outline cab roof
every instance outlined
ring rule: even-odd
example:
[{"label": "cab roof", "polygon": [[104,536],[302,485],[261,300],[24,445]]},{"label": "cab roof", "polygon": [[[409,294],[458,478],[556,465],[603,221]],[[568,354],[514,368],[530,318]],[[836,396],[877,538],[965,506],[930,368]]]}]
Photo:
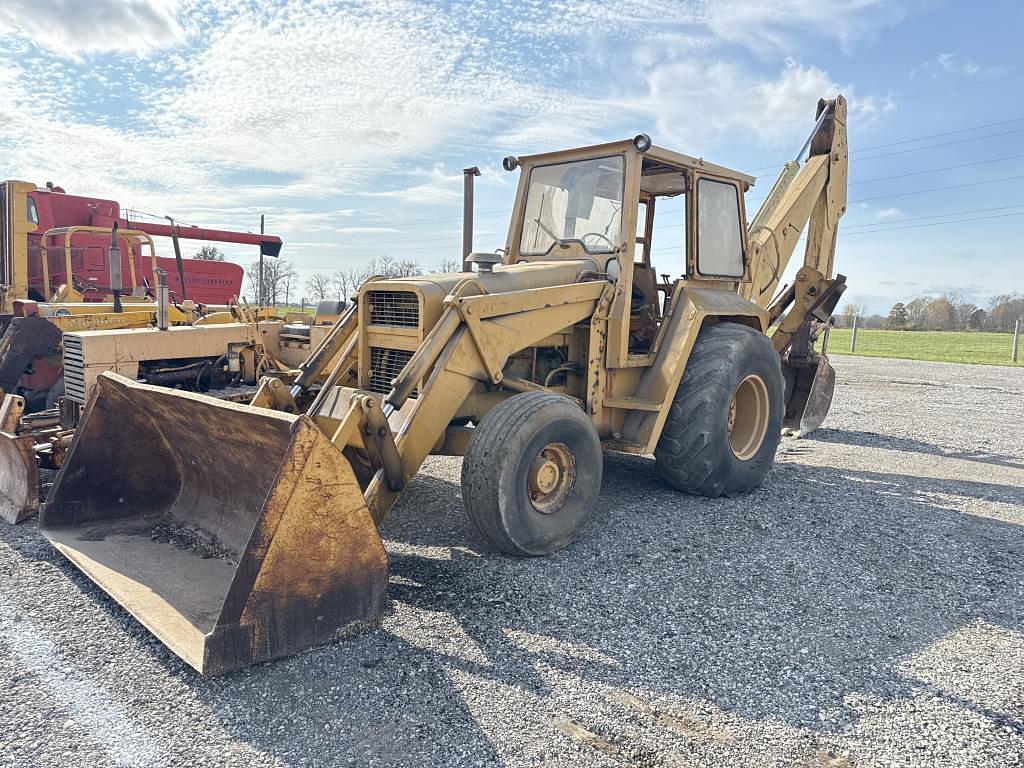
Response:
[{"label": "cab roof", "polygon": [[694,157],[673,151],[653,144],[647,151],[641,153],[636,148],[632,139],[536,154],[519,156],[520,163],[535,165],[576,160],[599,156],[605,154],[629,151],[640,155],[644,158],[662,162],[696,171],[700,171],[744,183],[749,187],[755,185],[756,177]]}]

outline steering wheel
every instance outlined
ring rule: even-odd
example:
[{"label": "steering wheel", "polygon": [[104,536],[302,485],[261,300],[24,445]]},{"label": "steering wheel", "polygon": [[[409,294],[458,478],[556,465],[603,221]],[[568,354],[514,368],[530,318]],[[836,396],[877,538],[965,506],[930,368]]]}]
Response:
[{"label": "steering wheel", "polygon": [[614,250],[615,246],[613,242],[608,237],[601,233],[597,232],[588,232],[579,237],[580,241],[585,243],[587,238],[590,237],[598,238],[604,241],[608,245],[611,250]]}]

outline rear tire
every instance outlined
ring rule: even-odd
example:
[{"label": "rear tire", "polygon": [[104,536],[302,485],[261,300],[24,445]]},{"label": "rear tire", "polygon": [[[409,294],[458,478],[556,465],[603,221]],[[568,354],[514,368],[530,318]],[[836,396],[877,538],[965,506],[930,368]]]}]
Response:
[{"label": "rear tire", "polygon": [[749,327],[735,323],[724,322],[706,328],[700,332],[673,401],[655,452],[657,472],[669,485],[683,492],[712,497],[737,495],[760,486],[771,467],[781,436],[785,387],[778,355],[767,336]]},{"label": "rear tire", "polygon": [[517,556],[544,555],[563,548],[577,538],[591,513],[591,505],[600,492],[603,468],[603,456],[599,436],[591,421],[575,402],[556,393],[532,392],[513,395],[492,409],[475,428],[468,444],[462,468],[462,492],[465,511],[480,533],[500,551]]}]

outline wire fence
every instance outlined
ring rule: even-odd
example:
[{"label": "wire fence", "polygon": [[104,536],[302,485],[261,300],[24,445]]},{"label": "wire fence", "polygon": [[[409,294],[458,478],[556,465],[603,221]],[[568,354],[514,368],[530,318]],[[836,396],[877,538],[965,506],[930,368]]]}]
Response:
[{"label": "wire fence", "polygon": [[859,328],[855,322],[851,328],[834,328],[830,330],[827,343],[828,355],[851,355],[932,361],[1011,366],[1024,366],[1024,352],[1021,348],[1021,321],[1016,321],[1014,332],[886,330]]}]

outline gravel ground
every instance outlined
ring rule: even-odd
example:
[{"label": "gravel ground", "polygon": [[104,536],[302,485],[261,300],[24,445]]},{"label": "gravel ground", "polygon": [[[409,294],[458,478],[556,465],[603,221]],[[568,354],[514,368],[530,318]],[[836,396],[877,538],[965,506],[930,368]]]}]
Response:
[{"label": "gravel ground", "polygon": [[0,533],[0,764],[41,766],[318,766],[325,765],[730,766],[1023,765],[1024,741],[1024,370],[843,357],[836,361],[839,385],[827,426],[807,440],[784,439],[777,465],[762,488],[743,498],[713,501],[677,495],[657,483],[651,458],[608,455],[603,496],[587,534],[568,550],[545,559],[517,560],[490,553],[465,520],[459,503],[458,460],[431,459],[382,530],[391,559],[391,606],[382,628],[341,643],[223,678],[201,679],[54,553],[29,523]]}]

